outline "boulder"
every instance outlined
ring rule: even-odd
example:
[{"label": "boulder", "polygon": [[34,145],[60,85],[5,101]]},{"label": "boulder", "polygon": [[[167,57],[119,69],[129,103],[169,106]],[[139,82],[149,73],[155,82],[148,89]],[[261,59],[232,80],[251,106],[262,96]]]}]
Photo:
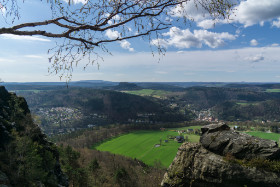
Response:
[{"label": "boulder", "polygon": [[202,135],[200,139],[200,142],[204,148],[213,152],[214,153],[225,156],[225,155],[229,154],[239,159],[245,159],[260,158],[274,160],[280,160],[280,150],[277,143],[275,141],[262,139],[248,135],[248,134],[237,132],[231,129],[225,124],[219,123],[221,124],[213,124],[202,127]]},{"label": "boulder", "polygon": [[237,163],[233,163],[226,160],[225,157],[216,154],[204,148],[201,144],[197,143],[184,143],[180,148],[174,160],[170,166],[165,174],[161,185],[165,187],[174,186],[183,186],[190,187],[188,186],[203,187],[225,187],[248,186],[257,187],[255,186],[270,187],[279,186],[280,182],[280,175],[276,173],[266,171],[258,170],[254,168],[245,167]]},{"label": "boulder", "polygon": [[[265,140],[231,130],[226,124],[221,123],[219,124],[213,124],[202,127],[202,135],[199,143],[185,143],[181,145],[175,158],[165,174],[161,185],[165,187],[174,186],[179,186],[212,187],[231,187],[242,186],[255,187],[275,187],[280,185],[280,173],[275,172],[279,170],[272,168],[268,168],[269,165],[264,165],[264,163],[277,164],[279,162],[279,149],[277,143],[269,140]],[[262,166],[257,165],[254,161],[258,161]]]}]

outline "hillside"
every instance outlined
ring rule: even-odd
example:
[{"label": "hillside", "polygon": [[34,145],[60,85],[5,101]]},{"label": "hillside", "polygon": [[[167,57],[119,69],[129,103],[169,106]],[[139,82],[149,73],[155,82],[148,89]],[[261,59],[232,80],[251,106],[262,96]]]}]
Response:
[{"label": "hillside", "polygon": [[165,105],[159,100],[154,99],[152,100],[148,98],[130,94],[107,90],[101,90],[82,88],[71,88],[60,90],[23,94],[29,104],[31,111],[39,117],[39,120],[42,124],[43,128],[50,131],[51,130],[65,128],[84,128],[90,125],[101,125],[113,123],[147,123],[152,124],[158,122],[175,122],[188,120],[192,118],[191,112],[182,114],[179,110],[173,109]]},{"label": "hillside", "polygon": [[183,92],[175,93],[174,91],[173,95],[168,94],[167,100],[171,103],[176,103],[179,108],[185,108],[190,109],[196,111],[197,117],[201,114],[205,115],[201,111],[211,110],[207,113],[221,120],[232,121],[261,120],[279,121],[280,91],[276,89],[277,85],[245,85],[244,84],[245,88],[217,87],[196,87],[188,88]]},{"label": "hillside", "polygon": [[45,135],[41,133],[41,130],[32,121],[26,101],[22,98],[7,92],[4,87],[0,86],[0,176],[0,184],[4,184],[8,186],[56,186],[60,185],[64,186],[68,186],[68,183],[60,168],[58,151],[55,145],[47,141]]}]

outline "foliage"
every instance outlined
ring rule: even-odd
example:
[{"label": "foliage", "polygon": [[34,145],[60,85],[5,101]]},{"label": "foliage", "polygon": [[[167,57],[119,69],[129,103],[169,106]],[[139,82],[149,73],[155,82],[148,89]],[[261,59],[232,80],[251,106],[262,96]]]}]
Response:
[{"label": "foliage", "polygon": [[38,186],[39,184],[48,186],[67,185],[67,183],[59,167],[58,160],[58,153],[55,145],[47,141],[45,135],[42,134],[38,126],[33,123],[26,101],[22,98],[18,97],[14,94],[10,94],[2,87],[0,87],[0,140],[1,138],[0,147],[0,170],[6,174],[10,180],[12,186]]},{"label": "foliage", "polygon": [[115,171],[115,175],[114,177],[116,181],[116,183],[117,183],[121,186],[128,186],[127,184],[130,179],[128,173],[125,168],[122,167],[122,168],[117,169],[116,173]]},{"label": "foliage", "polygon": [[[150,186],[158,186],[163,176],[164,170],[152,168],[149,167],[139,161],[116,155],[111,154],[107,152],[102,152],[85,148],[81,149],[74,149],[69,146],[64,147],[60,146],[59,148],[61,156],[62,169],[69,174],[70,186],[75,186],[79,187],[86,186],[141,186],[145,185]],[[71,159],[72,163],[69,162]]]},{"label": "foliage", "polygon": [[74,150],[73,149],[72,147],[68,146],[64,148],[65,147],[60,146],[59,148],[60,156],[60,161],[63,172],[65,172],[68,177],[69,177],[69,181],[70,185],[77,186],[87,186],[88,183],[87,178],[88,180],[87,172],[86,168],[81,167],[78,161],[78,160],[80,157],[80,153]]}]

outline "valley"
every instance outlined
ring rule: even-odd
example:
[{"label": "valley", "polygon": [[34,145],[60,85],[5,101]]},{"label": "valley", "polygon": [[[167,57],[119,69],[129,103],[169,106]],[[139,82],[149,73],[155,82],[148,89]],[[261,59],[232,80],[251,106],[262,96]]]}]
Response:
[{"label": "valley", "polygon": [[[203,86],[183,87],[176,85],[132,83],[120,83],[112,86],[104,85],[81,87],[74,86],[69,88],[57,86],[42,87],[36,84],[36,88],[20,85],[17,90],[15,85],[11,86],[13,92],[26,98],[28,104],[32,114],[33,120],[48,136],[48,140],[57,144],[61,155],[62,169],[70,178],[70,183],[83,179],[79,185],[92,184],[99,186],[116,184],[116,180],[112,177],[119,172],[125,172],[131,179],[119,181],[119,185],[135,183],[143,168],[147,172],[142,180],[149,180],[145,177],[158,178],[149,184],[156,187],[162,179],[164,171],[169,167],[176,155],[180,146],[185,142],[195,143],[199,142],[202,126],[223,121],[239,132],[266,139],[270,139],[279,142],[280,134],[280,126],[278,118],[278,114],[280,95],[277,91],[278,84],[267,85],[257,84],[216,84],[214,88],[212,83],[203,83]],[[90,172],[90,167],[96,167],[92,175],[84,174]],[[76,155],[74,160],[69,162],[70,155]],[[130,173],[130,167],[134,168],[137,173]],[[103,174],[99,175],[93,174],[97,171]],[[77,177],[73,172],[80,173]],[[128,168],[126,163],[131,163]]]}]

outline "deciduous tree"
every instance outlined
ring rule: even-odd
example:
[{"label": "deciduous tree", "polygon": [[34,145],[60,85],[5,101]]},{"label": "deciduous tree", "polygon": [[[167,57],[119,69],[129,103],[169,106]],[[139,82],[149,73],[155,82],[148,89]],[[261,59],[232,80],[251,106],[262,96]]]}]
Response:
[{"label": "deciduous tree", "polygon": [[[106,47],[107,43],[120,42],[125,46],[128,40],[133,38],[142,37],[150,41],[154,38],[162,37],[158,32],[167,29],[173,25],[175,21],[186,24],[189,19],[187,11],[182,18],[172,20],[165,18],[173,15],[170,9],[179,6],[183,6],[191,1],[189,0],[85,0],[81,1],[71,0],[47,0],[49,6],[52,11],[51,19],[44,20],[37,22],[30,22],[14,25],[10,27],[4,27],[0,28],[0,34],[28,35],[29,36],[37,35],[52,38],[59,38],[64,39],[58,41],[57,46],[51,50],[52,54],[49,60],[52,65],[50,71],[70,79],[71,77],[74,65],[84,58],[88,58],[88,64],[96,62],[100,58],[100,49],[106,52],[111,53]],[[213,18],[227,18],[232,8],[231,0],[192,0],[196,5],[204,8]],[[0,9],[5,12],[6,19],[10,17],[12,24],[15,19],[20,19],[20,14],[18,4],[18,0],[0,0]],[[159,53],[164,53],[164,48],[157,44],[157,49]],[[76,5],[75,2],[83,2]],[[56,26],[55,32],[52,26]],[[178,10],[184,11],[183,8]],[[40,0],[44,3],[44,0]]]}]

